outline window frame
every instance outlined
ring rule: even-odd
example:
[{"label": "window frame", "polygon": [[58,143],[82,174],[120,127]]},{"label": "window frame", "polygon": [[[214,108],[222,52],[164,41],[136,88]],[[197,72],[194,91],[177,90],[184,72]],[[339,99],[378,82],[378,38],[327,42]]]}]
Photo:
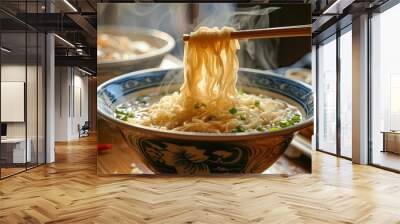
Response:
[{"label": "window frame", "polygon": [[368,109],[367,113],[368,121],[368,161],[368,165],[379,168],[385,170],[397,173],[400,173],[400,170],[377,164],[373,162],[373,142],[372,121],[373,117],[372,108],[372,95],[373,91],[372,84],[372,73],[373,69],[372,64],[372,53],[373,55],[372,46],[372,20],[375,14],[379,14],[383,13],[388,10],[397,5],[400,4],[400,0],[388,0],[379,6],[368,11],[368,30],[367,34],[368,42],[368,75],[367,73],[368,81]]},{"label": "window frame", "polygon": [[[373,14],[382,13],[395,6],[400,4],[400,0],[388,0],[376,7],[370,9],[366,9],[360,13],[367,16],[367,32],[365,37],[367,38],[367,106],[367,143],[367,165],[368,165],[400,174],[400,171],[392,168],[373,163],[372,127],[372,52],[372,35],[371,22]],[[318,90],[320,84],[319,73],[318,53],[319,45],[331,37],[331,36],[336,34],[336,44],[338,49],[340,46],[340,36],[347,32],[346,29],[352,26],[352,15],[337,15],[334,24],[329,26],[312,39],[316,50],[315,58],[316,90]],[[340,140],[341,125],[340,121],[340,75],[341,71],[340,64],[340,49],[336,53],[338,59],[337,64],[337,78],[336,85],[339,85],[337,89],[337,100],[336,104],[337,114],[337,136],[336,143],[337,147],[336,154],[327,152],[319,148],[319,127],[319,118],[318,91],[316,91],[316,128],[315,133],[316,135],[315,140],[316,150],[325,153],[338,157],[350,160],[354,159],[341,155]]]},{"label": "window frame", "polygon": [[[316,120],[316,139],[316,150],[325,153],[342,158],[349,160],[352,160],[352,158],[342,155],[341,150],[341,129],[340,106],[341,101],[340,92],[341,71],[340,62],[340,37],[346,33],[352,31],[351,17],[347,16],[340,20],[329,28],[326,30],[332,29],[332,27],[336,27],[336,31],[329,34],[331,35],[327,35],[322,39],[317,40],[315,44],[316,46],[316,72]],[[320,148],[319,139],[319,132],[320,134],[319,125],[319,109],[320,111],[319,102],[319,91],[318,91],[320,83],[319,62],[319,51],[320,45],[327,43],[331,41],[336,41],[336,62],[335,60],[336,67],[336,140],[336,152],[332,153]],[[338,25],[341,21],[342,27],[338,26]]]}]

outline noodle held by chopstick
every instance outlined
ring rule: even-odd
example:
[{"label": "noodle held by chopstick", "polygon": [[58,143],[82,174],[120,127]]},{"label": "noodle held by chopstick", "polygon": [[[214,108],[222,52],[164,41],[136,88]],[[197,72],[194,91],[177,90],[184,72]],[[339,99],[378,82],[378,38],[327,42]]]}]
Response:
[{"label": "noodle held by chopstick", "polygon": [[223,27],[222,29],[214,28],[201,27],[196,31],[191,34],[192,38],[185,44],[184,67],[184,75],[185,79],[181,89],[182,100],[187,101],[193,101],[206,104],[214,103],[221,107],[232,106],[232,97],[237,95],[236,85],[237,79],[237,73],[239,66],[236,52],[239,48],[239,44],[237,40],[230,40],[230,33],[235,29],[228,27]]},{"label": "noodle held by chopstick", "polygon": [[239,93],[236,88],[239,64],[236,52],[239,48],[238,40],[230,39],[230,33],[235,30],[229,27],[217,28],[200,27],[197,31],[193,32],[189,41],[185,42],[184,67],[184,81],[179,92],[164,96],[157,102],[149,106],[143,107],[133,113],[139,115],[127,120],[131,122],[162,129],[182,131],[201,132],[214,132],[218,133],[226,132],[262,131],[266,128],[273,127],[283,120],[292,116],[297,109],[281,101],[256,95]]}]

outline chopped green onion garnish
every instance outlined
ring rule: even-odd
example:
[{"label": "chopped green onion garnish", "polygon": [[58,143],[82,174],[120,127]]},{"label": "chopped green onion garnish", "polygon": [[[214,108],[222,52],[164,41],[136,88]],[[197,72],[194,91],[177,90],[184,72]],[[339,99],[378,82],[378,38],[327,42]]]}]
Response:
[{"label": "chopped green onion garnish", "polygon": [[287,127],[291,124],[286,120],[283,120],[279,122],[279,126],[282,128]]},{"label": "chopped green onion garnish", "polygon": [[281,129],[277,127],[271,127],[273,128],[269,128],[268,131],[277,131]]},{"label": "chopped green onion garnish", "polygon": [[255,106],[258,107],[260,106],[260,101],[258,100],[255,101]]},{"label": "chopped green onion garnish", "polygon": [[264,131],[264,128],[263,128],[259,126],[259,127],[256,128],[256,130],[261,132]]},{"label": "chopped green onion garnish", "polygon": [[239,125],[238,125],[235,130],[237,131],[235,132],[244,132],[246,130],[243,126]]},{"label": "chopped green onion garnish", "polygon": [[234,107],[230,109],[229,112],[229,113],[234,114],[236,114],[238,112],[236,108]]},{"label": "chopped green onion garnish", "polygon": [[116,114],[121,114],[125,115],[128,114],[125,110],[116,108],[115,111]]},{"label": "chopped green onion garnish", "polygon": [[295,114],[292,118],[291,120],[295,123],[297,123],[301,121],[301,118],[299,114]]},{"label": "chopped green onion garnish", "polygon": [[117,116],[117,120],[118,119],[125,121],[129,120],[128,119],[127,115],[117,114],[116,118]]}]

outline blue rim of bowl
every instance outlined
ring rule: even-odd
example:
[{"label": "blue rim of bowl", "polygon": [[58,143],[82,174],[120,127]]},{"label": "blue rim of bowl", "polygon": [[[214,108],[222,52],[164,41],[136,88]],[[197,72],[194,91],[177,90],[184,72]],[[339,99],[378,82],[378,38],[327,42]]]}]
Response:
[{"label": "blue rim of bowl", "polygon": [[100,29],[104,29],[104,33],[110,33],[109,31],[114,29],[125,33],[139,33],[151,36],[155,38],[162,39],[168,43],[162,47],[144,54],[140,55],[140,57],[124,60],[110,60],[102,61],[97,63],[98,66],[106,68],[124,63],[135,61],[140,61],[144,60],[160,55],[166,54],[174,48],[176,43],[173,37],[167,33],[159,30],[146,28],[136,27],[129,27],[130,30],[126,30],[129,28],[124,26],[117,28],[110,26],[104,26]]},{"label": "blue rim of bowl", "polygon": [[[304,128],[311,126],[313,123],[313,115],[297,124],[274,131],[254,132],[232,133],[221,133],[189,132],[159,129],[142,125],[129,123],[105,114],[98,106],[97,111],[100,117],[108,121],[113,122],[127,129],[133,129],[140,132],[149,134],[164,138],[188,140],[205,141],[239,141],[270,137],[285,135],[289,135]],[[179,67],[175,68],[167,68],[169,69],[154,68],[131,72],[111,79],[103,83],[97,87],[97,93],[112,83],[126,78],[132,76],[144,76],[149,75],[146,73],[178,70],[182,70],[184,67]],[[277,77],[290,80],[311,90],[309,91],[313,94],[311,86],[299,81],[286,78],[272,73],[268,71],[264,71],[250,68],[240,68],[239,71],[258,73]]]}]

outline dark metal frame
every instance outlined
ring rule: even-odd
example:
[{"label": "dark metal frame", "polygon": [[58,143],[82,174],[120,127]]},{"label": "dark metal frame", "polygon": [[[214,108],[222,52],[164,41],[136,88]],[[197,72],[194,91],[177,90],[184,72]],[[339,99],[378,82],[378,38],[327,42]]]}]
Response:
[{"label": "dark metal frame", "polygon": [[[44,76],[45,74],[44,79],[43,81],[45,90],[44,95],[44,119],[45,126],[44,124],[44,137],[43,135],[44,140],[44,144],[45,150],[44,149],[45,154],[44,159],[44,163],[42,164],[46,164],[47,162],[47,148],[48,150],[47,143],[47,80],[48,76],[47,69],[47,34],[49,33],[45,32],[44,33]],[[48,11],[47,0],[45,0],[45,12],[48,13]]]},{"label": "dark metal frame", "polygon": [[315,124],[316,122],[315,129],[316,136],[315,139],[316,148],[318,151],[319,147],[319,140],[318,142],[319,136],[319,107],[320,109],[319,102],[319,90],[318,92],[319,86],[319,62],[318,64],[319,58],[319,44],[318,44],[316,45],[315,46],[315,70],[316,68],[315,75],[316,73],[315,80],[315,103],[316,107],[315,114]]},{"label": "dark metal frame", "polygon": [[368,111],[367,118],[368,122],[367,126],[368,140],[367,138],[368,144],[368,154],[367,156],[368,164],[373,164],[372,161],[372,156],[373,152],[372,145],[372,112],[371,114],[372,108],[372,102],[371,104],[372,98],[371,93],[372,89],[371,76],[372,71],[371,58],[372,52],[372,48],[371,35],[372,37],[371,28],[371,24],[372,14],[370,11],[368,14],[368,44],[367,42],[368,48],[367,59],[368,63],[368,67],[367,72],[368,72],[367,77],[367,91],[368,93],[367,98],[367,103]]},{"label": "dark metal frame", "polygon": [[[42,56],[44,60],[44,66],[42,69],[42,75],[43,77],[42,82],[44,82],[44,97],[43,101],[44,115],[42,122],[44,122],[44,137],[43,135],[44,145],[41,147],[44,147],[43,163],[39,163],[39,107],[37,106],[36,111],[36,151],[36,163],[32,166],[28,167],[27,156],[27,146],[28,148],[27,139],[27,126],[27,85],[28,67],[27,69],[28,61],[28,30],[33,30],[36,34],[36,74],[36,97],[37,101],[36,104],[39,105],[39,68],[38,70],[39,62],[39,33],[47,34],[40,31],[30,26],[22,21],[25,27],[25,45],[25,73],[24,96],[24,106],[25,134],[25,169],[3,177],[2,174],[2,169],[0,166],[0,180],[13,176],[26,171],[37,167],[47,163],[47,110],[46,112],[47,104],[47,81],[46,83],[47,75],[47,44],[46,35],[44,35],[44,42],[41,43],[44,44],[44,51],[40,52],[45,54]],[[37,5],[36,6],[37,12],[38,10],[39,0],[36,0]],[[27,0],[25,0],[25,12],[27,8]],[[2,59],[0,52],[0,68],[1,66]],[[2,32],[0,32],[0,46],[1,44],[1,37]],[[1,68],[0,70],[0,83],[1,81]],[[0,145],[0,157],[1,155],[1,143]],[[7,11],[0,10],[5,13]],[[16,17],[17,21],[21,22]],[[1,92],[0,94],[0,100],[1,98]],[[1,122],[1,116],[0,118],[0,124]],[[47,6],[46,9],[47,12]]]},{"label": "dark metal frame", "polygon": [[336,35],[336,154],[341,157],[341,106],[340,108],[341,102],[340,86],[341,76],[340,51],[341,39],[340,41],[341,34],[341,30],[340,30],[338,25],[337,24]]},{"label": "dark metal frame", "polygon": [[[28,166],[27,167],[28,155],[27,150],[28,146],[27,137],[28,128],[27,113],[27,91],[28,71],[28,24],[25,23],[25,85],[24,92],[24,110],[25,130],[25,170],[27,170]],[[27,11],[27,2],[25,2],[25,11],[26,13]],[[25,12],[25,22],[26,21],[27,15]]]},{"label": "dark metal frame", "polygon": [[[351,31],[350,26],[351,28],[351,23],[340,24],[338,23],[334,24],[335,28],[335,32],[325,36],[323,39],[317,41],[316,48],[316,147],[317,151],[323,152],[332,155],[340,157],[348,160],[352,160],[352,158],[342,155],[341,150],[341,116],[340,114],[341,110],[340,105],[341,101],[340,92],[341,71],[340,46],[340,37],[347,32]],[[329,152],[323,149],[320,149],[319,138],[319,112],[320,108],[319,103],[319,96],[318,91],[320,79],[319,78],[319,65],[318,61],[319,57],[319,52],[318,50],[321,44],[325,42],[329,42],[332,41],[336,41],[336,102],[336,153]],[[349,17],[344,17],[345,19],[349,19]],[[332,38],[333,35],[336,38]]]},{"label": "dark metal frame", "polygon": [[[2,76],[1,69],[2,53],[0,49],[0,125],[1,123],[1,78]],[[2,33],[1,31],[2,25],[0,22],[0,48],[2,45]],[[0,143],[0,145],[0,165],[1,163],[1,159],[2,147]],[[0,180],[2,176],[2,170],[0,166]],[[0,132],[0,136],[1,138],[1,133]],[[0,140],[1,142],[1,139]]]}]

